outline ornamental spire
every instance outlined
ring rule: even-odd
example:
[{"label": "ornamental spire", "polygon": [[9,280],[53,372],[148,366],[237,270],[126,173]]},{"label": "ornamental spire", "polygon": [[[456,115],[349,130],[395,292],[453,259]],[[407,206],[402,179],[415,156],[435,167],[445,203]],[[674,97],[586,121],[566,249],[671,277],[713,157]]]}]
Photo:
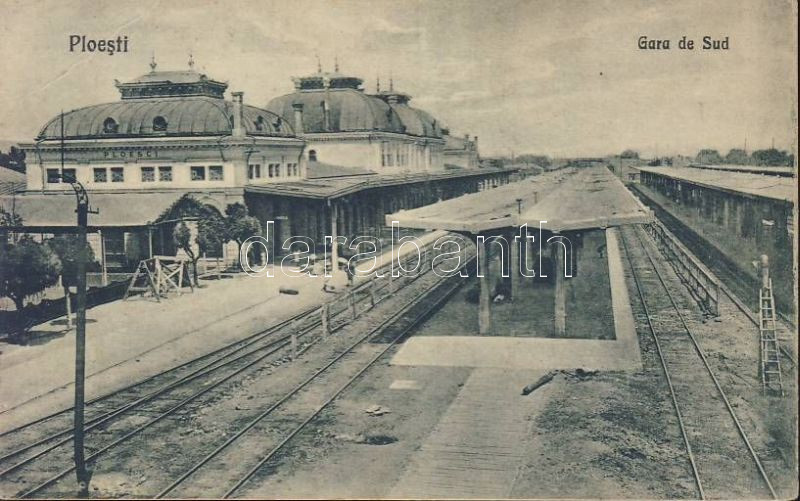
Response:
[{"label": "ornamental spire", "polygon": [[151,57],[151,60],[149,64],[150,68],[151,68],[151,72],[155,72],[157,65],[155,58],[155,55],[153,50]]},{"label": "ornamental spire", "polygon": [[193,59],[193,55],[191,51],[189,53],[188,67],[189,65],[190,70],[193,69],[195,63]]}]

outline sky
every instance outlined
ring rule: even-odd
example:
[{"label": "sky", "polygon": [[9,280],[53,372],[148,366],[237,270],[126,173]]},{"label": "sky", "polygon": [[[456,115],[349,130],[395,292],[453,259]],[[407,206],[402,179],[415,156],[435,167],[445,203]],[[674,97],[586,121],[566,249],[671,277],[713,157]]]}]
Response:
[{"label": "sky", "polygon": [[[188,54],[192,52],[196,69],[245,93],[245,103],[258,106],[293,90],[291,77],[315,73],[318,55],[324,70],[331,71],[337,56],[341,71],[364,78],[367,91],[374,91],[377,76],[385,87],[391,75],[395,89],[413,95],[411,104],[430,112],[455,133],[479,136],[481,155],[534,153],[562,156],[604,155],[632,148],[646,154],[694,153],[701,148],[729,149],[747,144],[749,150],[771,146],[796,151],[797,89],[796,3],[791,0],[648,1],[628,0],[563,1],[473,0],[270,1],[152,0],[102,2],[77,0],[0,0],[5,15],[0,31],[0,59],[5,67],[0,82],[0,139],[31,141],[46,121],[61,111],[119,99],[113,80],[127,81],[147,72],[154,53],[159,70],[187,69]],[[70,34],[105,40],[127,34],[130,52],[113,54],[69,52]],[[678,50],[677,41],[684,35],[699,45],[703,36],[729,39],[729,51]],[[639,36],[670,40],[670,50],[642,50],[637,47]]]}]

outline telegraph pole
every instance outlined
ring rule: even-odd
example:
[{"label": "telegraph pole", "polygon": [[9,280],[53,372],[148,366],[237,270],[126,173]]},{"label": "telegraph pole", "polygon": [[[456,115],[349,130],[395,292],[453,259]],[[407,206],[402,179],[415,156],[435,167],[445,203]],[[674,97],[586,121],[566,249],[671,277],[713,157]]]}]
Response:
[{"label": "telegraph pole", "polygon": [[76,265],[77,279],[77,317],[76,340],[75,385],[74,420],[74,457],[76,472],[80,495],[88,495],[89,477],[85,462],[84,449],[85,363],[86,295],[86,258],[87,232],[89,208],[87,195],[82,186],[74,178],[71,182],[78,198],[77,209],[78,237],[78,245],[79,253]]},{"label": "telegraph pole", "polygon": [[63,158],[64,152],[62,147],[62,172],[60,176],[62,181],[69,182],[76,195],[77,201],[77,221],[78,253],[76,261],[76,281],[77,293],[75,371],[74,419],[74,459],[76,475],[79,489],[79,496],[88,496],[88,490],[90,477],[86,467],[84,447],[85,370],[86,299],[86,274],[88,213],[99,213],[90,209],[88,195],[82,184],[72,177],[67,178],[63,174]]}]

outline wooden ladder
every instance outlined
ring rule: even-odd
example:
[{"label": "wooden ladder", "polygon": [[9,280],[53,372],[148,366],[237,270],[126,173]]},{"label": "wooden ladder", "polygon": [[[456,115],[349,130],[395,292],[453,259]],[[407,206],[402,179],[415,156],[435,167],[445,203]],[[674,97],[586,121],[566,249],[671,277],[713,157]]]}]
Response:
[{"label": "wooden ladder", "polygon": [[776,329],[776,317],[771,279],[768,279],[768,286],[760,289],[759,316],[759,321],[761,356],[761,375],[764,392],[772,391],[784,395],[780,362],[780,351]]}]

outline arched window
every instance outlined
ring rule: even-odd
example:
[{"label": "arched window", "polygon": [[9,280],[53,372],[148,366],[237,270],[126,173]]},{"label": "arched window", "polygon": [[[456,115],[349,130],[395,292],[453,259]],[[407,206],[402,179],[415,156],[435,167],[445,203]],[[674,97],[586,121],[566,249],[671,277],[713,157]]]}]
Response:
[{"label": "arched window", "polygon": [[157,116],[153,119],[152,128],[153,126],[153,131],[158,132],[162,132],[167,130],[167,123],[166,119],[162,116]]},{"label": "arched window", "polygon": [[282,119],[279,117],[277,117],[273,125],[274,125],[274,127],[277,132],[281,132],[282,124]]},{"label": "arched window", "polygon": [[258,116],[255,122],[255,127],[257,131],[263,131],[264,129],[264,120],[263,116]]},{"label": "arched window", "polygon": [[104,120],[103,125],[103,133],[116,133],[118,130],[118,124],[113,118],[109,117]]},{"label": "arched window", "polygon": [[317,154],[316,150],[309,150],[308,155],[308,157],[309,161],[317,161]]}]

